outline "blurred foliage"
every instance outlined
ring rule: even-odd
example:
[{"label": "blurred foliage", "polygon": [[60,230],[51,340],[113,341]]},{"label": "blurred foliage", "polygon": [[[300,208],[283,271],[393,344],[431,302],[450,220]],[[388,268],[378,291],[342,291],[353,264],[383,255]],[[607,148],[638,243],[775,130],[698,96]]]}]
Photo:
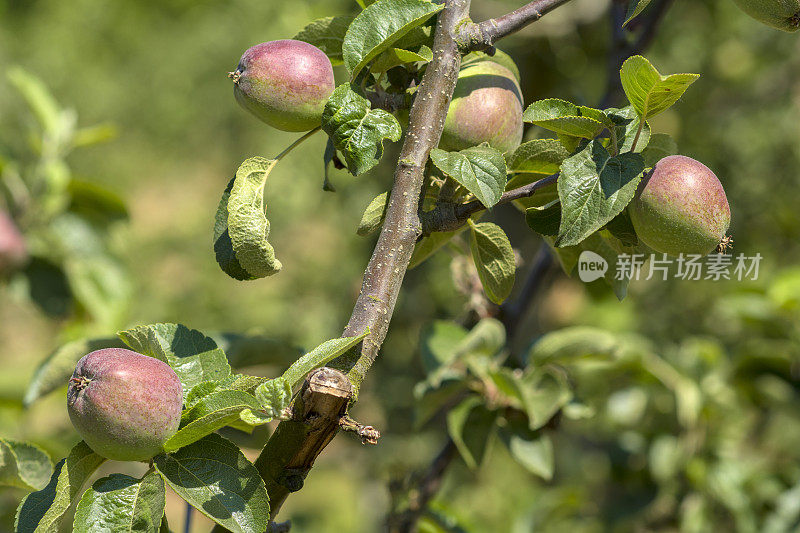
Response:
[{"label": "blurred foliage", "polygon": [[0,145],[0,188],[5,209],[20,228],[29,256],[11,276],[8,293],[21,297],[27,296],[44,314],[56,319],[70,319],[74,328],[80,329],[82,323],[92,322],[101,330],[123,326],[131,293],[131,286],[127,273],[113,253],[110,234],[117,222],[127,219],[127,209],[123,200],[113,192],[98,184],[75,176],[67,162],[67,157],[74,149],[101,143],[115,136],[115,129],[107,124],[78,128],[76,111],[60,107],[41,80],[19,67],[8,69],[8,81],[15,89],[36,122],[27,135],[28,150],[20,151]]},{"label": "blurred foliage", "polygon": [[[795,192],[800,184],[800,43],[795,36],[766,28],[743,14],[728,0],[675,2],[648,57],[665,72],[700,72],[701,77],[675,108],[654,119],[653,129],[673,135],[682,153],[707,163],[724,183],[731,206],[735,252],[764,255],[757,282],[634,281],[623,304],[599,282],[586,285],[558,276],[506,344],[509,362],[536,361],[557,336],[536,340],[547,330],[564,336],[585,332],[616,353],[550,361],[567,374],[577,408],[565,410],[557,430],[546,430],[554,449],[553,479],[548,482],[520,467],[503,446],[491,445],[481,467],[474,471],[457,461],[448,472],[424,530],[439,531],[450,521],[469,531],[790,531],[797,527],[799,421],[796,415],[800,274],[797,270],[800,234]],[[207,331],[248,331],[302,347],[339,333],[351,309],[374,238],[355,235],[363,209],[390,184],[392,146],[380,166],[359,179],[331,170],[337,194],[322,192],[322,138],[311,139],[285,159],[267,184],[273,240],[285,270],[266,281],[242,283],[228,279],[216,266],[208,237],[220,192],[245,157],[274,155],[297,137],[266,128],[237,107],[226,75],[244,49],[260,41],[289,37],[315,18],[356,12],[357,3],[344,0],[290,2],[183,0],[108,3],[95,0],[0,0],[0,141],[4,157],[23,155],[34,165],[27,138],[34,121],[5,76],[5,66],[18,65],[44,80],[60,104],[74,105],[83,124],[112,121],[120,131],[117,141],[70,154],[70,171],[127,199],[130,225],[114,232],[110,243],[131,272],[136,286],[127,324],[174,320]],[[409,273],[381,358],[370,373],[353,416],[382,430],[381,445],[370,450],[341,435],[318,461],[303,490],[289,498],[284,511],[298,531],[376,531],[391,506],[388,484],[426,466],[446,439],[447,418],[439,413],[416,431],[414,385],[427,377],[418,341],[422,327],[444,317],[473,323],[474,295],[454,288],[449,253],[444,251]],[[519,67],[525,102],[555,96],[594,106],[606,91],[607,1],[576,0],[502,43]],[[53,457],[62,457],[76,441],[60,391],[22,409],[23,392],[39,360],[76,333],[46,319],[31,303],[4,295],[0,301],[0,436],[35,442]],[[523,258],[517,291],[539,242],[510,206],[485,217],[502,225]],[[511,0],[473,1],[473,19],[495,16],[519,5]],[[0,491],[0,529],[9,525],[22,490]],[[249,370],[263,374],[286,362],[285,349],[262,359],[248,357]],[[251,437],[232,433],[251,459],[268,434],[256,430]],[[183,507],[168,499],[168,516],[174,529],[182,525]],[[208,531],[208,523],[197,518],[194,531]],[[619,359],[621,350],[638,356]]]}]

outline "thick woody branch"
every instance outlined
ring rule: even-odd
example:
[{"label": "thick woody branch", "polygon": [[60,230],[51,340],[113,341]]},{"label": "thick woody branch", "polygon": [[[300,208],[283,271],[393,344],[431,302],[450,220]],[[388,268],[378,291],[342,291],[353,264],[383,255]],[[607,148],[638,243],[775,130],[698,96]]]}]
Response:
[{"label": "thick woody branch", "polygon": [[[323,367],[309,374],[292,406],[290,418],[280,423],[255,462],[255,466],[265,482],[270,501],[271,519],[275,516],[288,495],[302,488],[305,478],[317,457],[335,435],[353,394],[353,388],[346,375],[337,370]],[[217,525],[213,532],[223,532],[228,530]]]},{"label": "thick woody branch", "polygon": [[[434,40],[434,56],[422,79],[410,113],[409,124],[400,155],[381,233],[365,272],[360,293],[343,335],[351,336],[369,329],[370,333],[360,346],[329,364],[345,373],[353,388],[353,397],[345,399],[344,404],[353,401],[368,370],[375,359],[386,335],[400,288],[415,244],[422,230],[418,212],[424,177],[423,173],[430,151],[438,145],[460,65],[460,55],[454,39],[456,24],[468,16],[469,0],[445,0],[445,6],[438,17]],[[290,492],[299,489],[314,460],[339,429],[339,418],[334,422],[329,415],[335,410],[333,406],[324,413],[322,426],[314,425],[314,420],[303,416],[304,409],[301,405],[299,418],[281,422],[255,463],[267,484],[272,516],[276,516],[283,502]]]},{"label": "thick woody branch", "polygon": [[[463,226],[472,215],[487,208],[479,201],[475,200],[464,204],[457,204],[443,203],[438,205],[433,210],[423,213],[422,221],[423,227],[423,234],[427,235],[434,232],[453,231]],[[501,205],[516,200],[532,196],[537,191],[558,181],[558,173],[547,177],[524,186],[504,192],[496,205]]]},{"label": "thick woody branch", "polygon": [[438,145],[448,107],[455,85],[460,63],[460,55],[454,39],[455,26],[468,15],[469,0],[447,0],[438,20],[434,41],[434,56],[422,79],[410,113],[409,125],[401,151],[381,233],[365,273],[361,290],[344,335],[349,336],[369,328],[370,334],[362,344],[360,352],[351,353],[336,360],[333,364],[347,373],[357,390],[375,358],[387,332],[398,294],[415,244],[422,231],[422,226],[418,214],[421,191],[424,183],[424,170],[430,151]]},{"label": "thick woody branch", "polygon": [[480,23],[467,22],[459,28],[458,43],[462,51],[484,50],[489,49],[500,39],[518,31],[541,18],[547,13],[570,0],[535,0],[515,10],[500,17],[489,19]]}]

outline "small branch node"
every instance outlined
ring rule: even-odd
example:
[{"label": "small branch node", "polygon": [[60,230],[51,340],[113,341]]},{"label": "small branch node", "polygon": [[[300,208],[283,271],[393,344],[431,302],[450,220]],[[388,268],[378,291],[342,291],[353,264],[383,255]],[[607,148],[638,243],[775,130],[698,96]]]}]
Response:
[{"label": "small branch node", "polygon": [[352,419],[348,414],[339,418],[339,426],[343,431],[355,433],[361,438],[362,444],[376,445],[381,435],[379,431],[372,426],[367,425],[363,425]]}]

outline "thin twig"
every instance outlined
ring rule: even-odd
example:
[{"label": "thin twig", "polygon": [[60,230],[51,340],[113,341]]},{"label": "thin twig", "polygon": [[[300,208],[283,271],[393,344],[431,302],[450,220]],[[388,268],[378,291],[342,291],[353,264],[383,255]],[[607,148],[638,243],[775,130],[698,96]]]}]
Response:
[{"label": "thin twig", "polygon": [[539,293],[551,269],[555,263],[553,255],[548,244],[543,242],[540,246],[522,289],[515,298],[502,305],[501,309],[502,313],[501,317],[506,329],[508,340],[513,339],[520,323],[525,316],[531,304]]},{"label": "thin twig", "polygon": [[[441,204],[432,210],[424,213],[422,217],[423,235],[441,231],[453,231],[463,226],[472,215],[487,208],[480,201],[475,200],[464,204]],[[532,196],[535,192],[547,186],[557,182],[558,174],[554,174],[524,186],[504,192],[496,205],[501,205],[516,200]]]},{"label": "thin twig", "polygon": [[571,0],[535,0],[505,15],[478,23],[469,22],[460,26],[457,41],[462,52],[490,49],[496,42],[505,37],[520,30],[543,17],[547,13]]},{"label": "thin twig", "polygon": [[411,492],[408,506],[401,514],[390,517],[388,527],[390,533],[411,533],[416,530],[416,525],[420,517],[424,512],[433,498],[440,489],[445,472],[457,454],[457,449],[452,439],[448,438],[446,443],[431,463],[423,476],[419,480],[415,487]]},{"label": "thin twig", "polygon": [[[627,1],[615,0],[610,9],[612,34],[608,57],[607,78],[607,86],[605,95],[601,102],[601,108],[606,108],[615,104],[622,92],[619,71],[625,60],[634,55],[641,54],[649,48],[657,33],[658,28],[674,0],[659,0],[649,7],[642,16],[642,20],[638,24],[638,37],[631,41],[627,37],[622,25],[625,19]],[[631,25],[638,21],[634,20]]]}]

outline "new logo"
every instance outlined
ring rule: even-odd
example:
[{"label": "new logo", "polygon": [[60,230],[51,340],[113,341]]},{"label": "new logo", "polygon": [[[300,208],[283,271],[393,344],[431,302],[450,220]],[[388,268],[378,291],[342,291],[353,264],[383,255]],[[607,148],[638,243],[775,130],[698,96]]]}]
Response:
[{"label": "new logo", "polygon": [[592,251],[585,250],[580,254],[578,262],[578,272],[580,280],[587,283],[603,277],[608,270],[608,263],[603,257]]}]

